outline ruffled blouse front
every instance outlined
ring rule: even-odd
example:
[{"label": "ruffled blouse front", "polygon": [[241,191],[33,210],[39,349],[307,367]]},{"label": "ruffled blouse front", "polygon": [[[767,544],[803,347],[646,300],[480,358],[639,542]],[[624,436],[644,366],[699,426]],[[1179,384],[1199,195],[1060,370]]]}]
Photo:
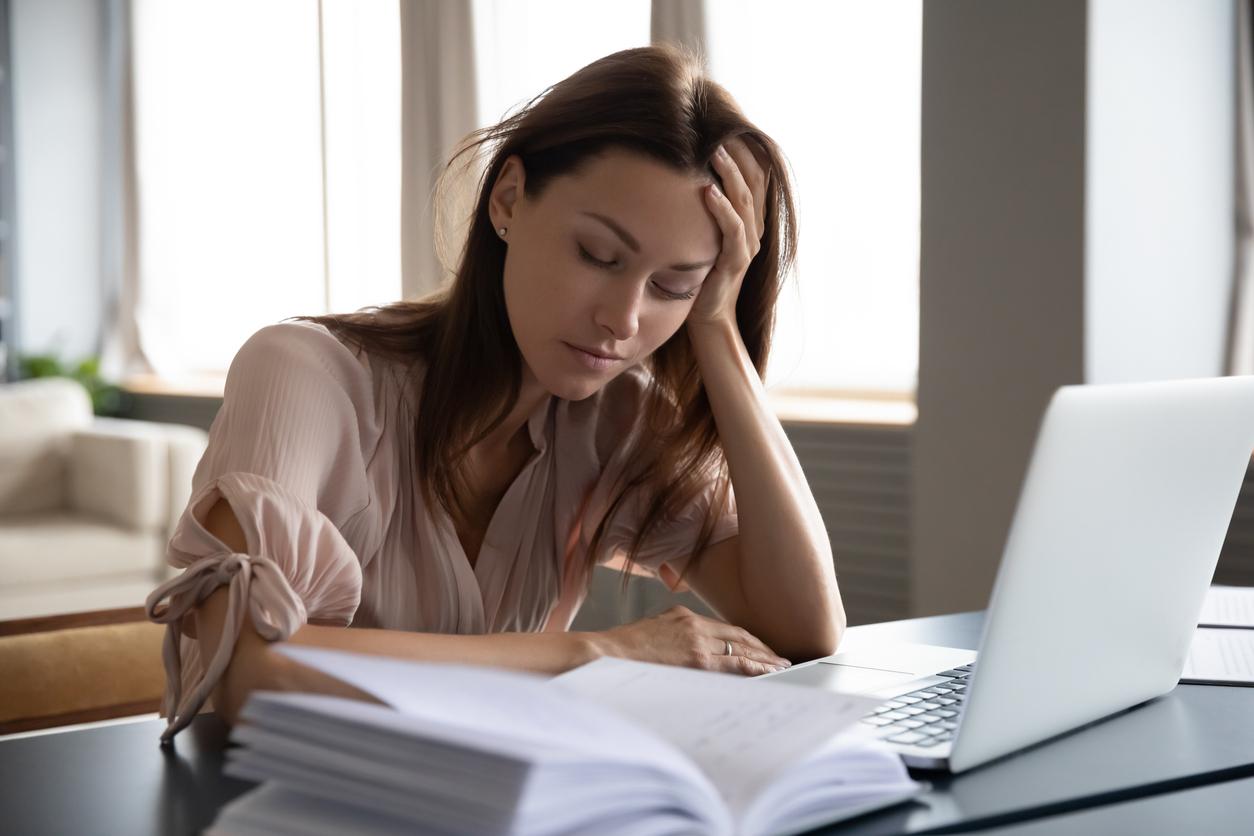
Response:
[{"label": "ruffled blouse front", "polygon": [[[425,503],[416,473],[414,433],[422,428],[414,381],[399,365],[347,346],[319,324],[286,323],[263,328],[240,349],[229,371],[222,406],[210,430],[209,445],[194,475],[192,495],[168,545],[167,561],[184,572],[154,590],[147,601],[148,618],[168,625],[163,651],[168,683],[162,712],[170,720],[161,740],[168,741],[201,710],[229,661],[245,616],[267,640],[284,640],[306,623],[459,634],[567,629],[586,594],[589,544],[624,468],[647,380],[642,369],[627,370],[594,396],[579,402],[548,398],[526,421],[534,452],[497,505],[472,567],[446,513]],[[639,564],[673,583],[690,556],[713,494],[713,484],[680,515],[655,529],[638,555]],[[201,660],[192,623],[195,607],[223,584],[231,588],[222,639],[213,660]],[[626,503],[609,524],[597,562],[627,550],[644,515],[644,497]],[[207,514],[220,498],[227,500],[245,535],[247,553],[235,553],[203,526]],[[734,502],[718,512],[711,544],[738,533]]]}]

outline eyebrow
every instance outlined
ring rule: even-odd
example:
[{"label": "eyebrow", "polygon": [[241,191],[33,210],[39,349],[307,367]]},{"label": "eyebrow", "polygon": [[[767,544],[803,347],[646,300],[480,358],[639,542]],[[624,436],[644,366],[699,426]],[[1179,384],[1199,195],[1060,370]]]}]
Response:
[{"label": "eyebrow", "polygon": [[[579,213],[600,222],[612,231],[635,253],[640,253],[640,246],[636,238],[614,220],[604,215],[590,211],[584,211]],[[677,264],[671,265],[669,269],[682,272],[698,270],[713,265],[717,259],[709,260],[710,261]]]}]

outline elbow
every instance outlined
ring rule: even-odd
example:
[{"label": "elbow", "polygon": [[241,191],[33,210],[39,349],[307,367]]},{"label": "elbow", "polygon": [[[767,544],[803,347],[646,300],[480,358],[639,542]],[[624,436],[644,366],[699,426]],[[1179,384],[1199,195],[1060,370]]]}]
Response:
[{"label": "elbow", "polygon": [[831,655],[837,652],[846,632],[847,624],[847,616],[840,596],[838,592],[834,596],[831,616],[829,620],[830,627],[828,651],[823,655]]},{"label": "elbow", "polygon": [[[847,629],[847,618],[839,588],[833,571],[827,578],[821,601],[816,608],[821,615],[813,632],[813,642],[811,658],[822,658],[836,653]],[[824,555],[820,555],[820,562],[826,566],[834,566],[834,559],[829,548]]]},{"label": "elbow", "polygon": [[213,706],[214,711],[230,729],[237,724],[241,710],[251,691],[251,687],[237,676],[232,676],[231,665],[227,670],[212,692]]},{"label": "elbow", "polygon": [[228,730],[232,729],[237,725],[239,713],[239,707],[236,703],[225,700],[219,701],[219,695],[215,692],[214,699],[214,710],[217,715],[223,722]]},{"label": "elbow", "polygon": [[797,645],[795,653],[785,654],[793,662],[808,661],[833,655],[837,651],[846,631],[847,619],[843,606],[838,596],[834,606],[820,624],[807,636],[805,641]]},{"label": "elbow", "polygon": [[824,652],[820,655],[829,656],[836,653],[845,634],[847,626],[847,617],[838,587],[833,584],[828,604],[826,621],[827,629],[822,632]]},{"label": "elbow", "polygon": [[214,710],[230,728],[235,726],[252,691],[272,688],[270,673],[274,657],[265,640],[249,641],[242,637],[235,653],[213,692]]},{"label": "elbow", "polygon": [[838,599],[836,603],[835,611],[831,626],[832,626],[829,649],[824,655],[831,655],[837,652],[846,632],[847,626],[847,617],[843,605]]}]

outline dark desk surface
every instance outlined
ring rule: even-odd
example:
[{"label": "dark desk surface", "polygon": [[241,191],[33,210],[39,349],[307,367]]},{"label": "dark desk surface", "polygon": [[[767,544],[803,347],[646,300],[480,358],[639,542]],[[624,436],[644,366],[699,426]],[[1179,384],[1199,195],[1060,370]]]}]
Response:
[{"label": "dark desk surface", "polygon": [[[1254,689],[1180,685],[1172,694],[1088,729],[953,778],[931,775],[935,787],[919,801],[833,828],[830,832],[868,834],[942,832],[1006,824],[1044,816],[1062,822],[1062,814],[1126,799],[1151,795],[1254,774]],[[214,715],[202,715],[178,737],[174,751],[163,751],[156,743],[165,721],[152,720],[0,741],[0,834],[196,834],[212,821],[220,807],[252,786],[221,775],[225,729]],[[978,644],[981,615],[971,613],[853,628],[877,640],[917,641],[971,648]]]},{"label": "dark desk surface", "polygon": [[[954,777],[935,773],[916,773],[916,777],[932,782],[933,789],[915,802],[822,831],[863,836],[904,833],[959,832],[1099,806],[1126,799],[1172,792],[1183,788],[1254,775],[1254,688],[1179,685],[1170,694],[1091,726]],[[878,640],[915,641],[974,649],[978,646],[983,614],[969,613],[867,626],[864,630]]]},{"label": "dark desk surface", "polygon": [[1030,822],[982,831],[982,836],[1101,836],[1161,834],[1187,834],[1191,836],[1230,836],[1254,831],[1254,778],[1246,778],[1118,803],[1092,809],[1039,819]]},{"label": "dark desk surface", "polygon": [[222,775],[227,728],[215,715],[201,715],[179,735],[175,750],[162,750],[157,742],[165,720],[149,720],[0,741],[0,834],[16,836],[28,834],[81,834],[157,836],[198,833],[212,822],[219,808],[254,785]]}]

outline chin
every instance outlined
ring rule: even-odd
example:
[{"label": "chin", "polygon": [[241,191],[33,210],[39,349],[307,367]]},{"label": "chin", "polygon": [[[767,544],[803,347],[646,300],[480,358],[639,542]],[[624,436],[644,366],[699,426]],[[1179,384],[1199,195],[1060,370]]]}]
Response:
[{"label": "chin", "polygon": [[527,362],[524,353],[524,363],[530,368],[535,380],[551,395],[569,401],[581,401],[594,395],[606,386],[623,369],[617,368],[599,373],[593,370],[583,371],[575,365],[568,362],[563,350],[554,355],[542,353],[534,364]]},{"label": "chin", "polygon": [[562,399],[572,401],[580,401],[592,396],[601,390],[607,381],[580,380],[566,377],[553,381],[552,385],[546,384],[546,389],[555,396]]},{"label": "chin", "polygon": [[613,374],[605,375],[572,373],[567,369],[550,368],[536,375],[538,382],[553,396],[570,401],[581,401],[599,392],[615,375]]}]

